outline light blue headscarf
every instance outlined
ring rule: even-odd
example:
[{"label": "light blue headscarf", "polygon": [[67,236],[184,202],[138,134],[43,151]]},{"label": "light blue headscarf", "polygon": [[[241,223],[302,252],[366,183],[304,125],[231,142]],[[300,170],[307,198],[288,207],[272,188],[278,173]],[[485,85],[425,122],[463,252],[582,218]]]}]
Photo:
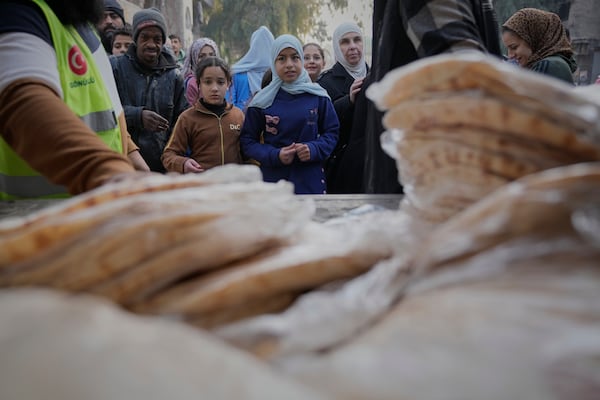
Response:
[{"label": "light blue headscarf", "polygon": [[254,32],[251,37],[249,50],[238,62],[232,65],[231,69],[233,74],[247,72],[248,81],[250,88],[250,92],[253,94],[260,90],[262,78],[265,71],[269,69],[271,62],[268,49],[270,49],[274,41],[273,35],[267,27],[262,26]]},{"label": "light blue headscarf", "polygon": [[[278,37],[273,44],[271,54],[271,69],[273,74],[273,78],[270,84],[257,93],[249,105],[250,107],[267,108],[272,104],[280,88],[291,94],[308,93],[323,97],[329,98],[327,91],[318,84],[313,82],[303,66],[303,61],[304,57],[301,43],[294,35],[285,34]],[[275,68],[275,61],[281,51],[287,48],[294,48],[300,57],[302,68],[301,75],[293,82],[285,84],[277,74]]]}]

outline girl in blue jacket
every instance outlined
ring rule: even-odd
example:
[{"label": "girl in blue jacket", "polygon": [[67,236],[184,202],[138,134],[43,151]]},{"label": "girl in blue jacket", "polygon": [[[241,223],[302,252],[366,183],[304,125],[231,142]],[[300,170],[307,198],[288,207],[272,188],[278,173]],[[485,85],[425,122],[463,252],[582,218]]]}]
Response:
[{"label": "girl in blue jacket", "polygon": [[271,53],[273,78],[272,82],[256,94],[249,106],[240,136],[240,143],[244,155],[259,162],[264,181],[271,182],[286,180],[294,184],[296,194],[325,194],[326,186],[323,164],[335,147],[338,139],[339,122],[331,101],[326,91],[320,86],[312,81],[303,67],[303,52],[301,42],[295,37],[287,34],[278,37],[274,42]]}]

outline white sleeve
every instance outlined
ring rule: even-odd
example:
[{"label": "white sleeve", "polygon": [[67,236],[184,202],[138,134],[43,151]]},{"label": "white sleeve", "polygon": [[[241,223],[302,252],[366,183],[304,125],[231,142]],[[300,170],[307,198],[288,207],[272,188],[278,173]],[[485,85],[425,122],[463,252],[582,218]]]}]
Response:
[{"label": "white sleeve", "polygon": [[42,39],[31,34],[19,32],[0,34],[0,58],[2,61],[2,66],[0,69],[0,94],[9,85],[13,82],[19,79],[28,78],[38,79],[44,82],[50,87],[62,98],[63,96],[54,48]]}]

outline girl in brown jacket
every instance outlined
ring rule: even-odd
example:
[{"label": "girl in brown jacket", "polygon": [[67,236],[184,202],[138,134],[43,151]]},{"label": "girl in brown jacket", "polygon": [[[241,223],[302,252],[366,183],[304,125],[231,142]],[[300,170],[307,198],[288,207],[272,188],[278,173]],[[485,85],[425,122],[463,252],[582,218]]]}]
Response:
[{"label": "girl in brown jacket", "polygon": [[228,66],[222,59],[215,57],[207,57],[197,65],[195,73],[199,88],[199,92],[204,95],[193,106],[181,114],[176,124],[171,137],[165,148],[162,157],[163,166],[170,172],[189,173],[198,173],[214,167],[228,163],[242,163],[239,141],[240,130],[245,116],[242,111],[225,100],[225,96],[232,82],[231,74]]}]

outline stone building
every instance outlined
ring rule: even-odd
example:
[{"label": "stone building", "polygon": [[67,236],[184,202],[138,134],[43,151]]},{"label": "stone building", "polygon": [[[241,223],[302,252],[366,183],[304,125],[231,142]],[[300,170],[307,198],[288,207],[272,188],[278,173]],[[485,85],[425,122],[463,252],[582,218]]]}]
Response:
[{"label": "stone building", "polygon": [[566,25],[570,32],[572,43],[576,56],[579,68],[575,75],[575,79],[578,84],[583,85],[593,83],[600,74],[600,13],[598,0],[571,0],[567,8],[568,14],[567,18],[563,17],[566,21]]},{"label": "stone building", "polygon": [[166,20],[169,32],[166,34],[176,34],[182,38],[186,49],[191,44],[194,39],[193,33],[194,17],[194,0],[118,0],[125,10],[125,14],[127,21],[131,22],[134,13],[139,9],[154,6],[161,10]]}]

